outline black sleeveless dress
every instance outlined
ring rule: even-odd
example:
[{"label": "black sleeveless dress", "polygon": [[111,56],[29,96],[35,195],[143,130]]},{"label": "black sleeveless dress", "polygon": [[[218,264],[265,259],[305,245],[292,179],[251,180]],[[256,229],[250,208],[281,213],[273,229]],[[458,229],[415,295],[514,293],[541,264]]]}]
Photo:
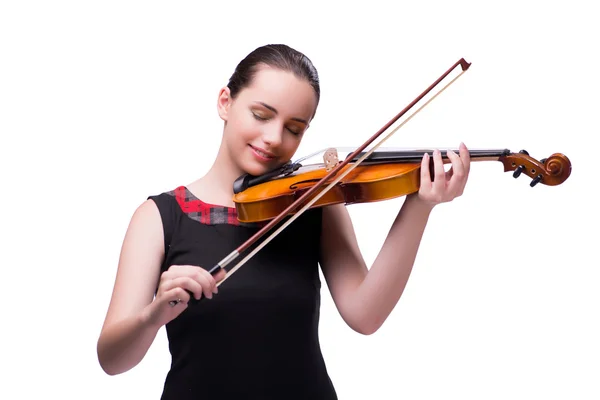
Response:
[{"label": "black sleeveless dress", "polygon": [[[161,400],[210,399],[272,399],[283,400],[300,399],[325,400],[338,399],[328,374],[320,348],[318,332],[321,284],[318,271],[319,247],[321,224],[321,209],[306,211],[222,284],[214,297],[190,306],[178,317],[166,325],[172,364],[166,378]],[[183,185],[172,191],[149,197],[157,204],[161,215],[165,236],[165,257],[162,270],[178,264],[196,265],[208,270],[260,229],[260,224],[243,224],[236,219],[236,209],[207,204],[198,199]],[[226,267],[231,269],[247,252]]]}]

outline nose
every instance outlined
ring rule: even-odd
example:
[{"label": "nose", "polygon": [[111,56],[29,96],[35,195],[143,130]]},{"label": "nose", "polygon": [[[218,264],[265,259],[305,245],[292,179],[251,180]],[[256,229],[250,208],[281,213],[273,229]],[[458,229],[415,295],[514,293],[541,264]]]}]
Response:
[{"label": "nose", "polygon": [[274,122],[265,126],[263,131],[262,138],[263,142],[270,147],[275,148],[281,145],[283,132],[284,127],[279,124]]}]

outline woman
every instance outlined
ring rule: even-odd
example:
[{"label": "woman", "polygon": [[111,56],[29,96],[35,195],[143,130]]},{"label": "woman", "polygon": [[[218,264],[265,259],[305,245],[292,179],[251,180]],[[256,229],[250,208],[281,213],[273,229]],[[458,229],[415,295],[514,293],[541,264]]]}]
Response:
[{"label": "woman", "polygon": [[[359,250],[349,215],[344,205],[313,209],[304,213],[217,289],[215,284],[225,277],[223,269],[213,277],[207,271],[260,228],[257,224],[241,224],[236,218],[232,195],[233,182],[243,174],[260,175],[282,165],[293,157],[316,112],[320,94],[317,71],[307,57],[285,45],[270,45],[256,49],[238,65],[227,86],[220,90],[217,107],[224,124],[222,142],[214,164],[207,174],[190,184],[150,197],[134,213],[124,241],[112,299],[98,343],[98,355],[101,366],[109,374],[123,373],[140,363],[162,325],[166,325],[173,362],[164,384],[163,399],[219,398],[302,399],[337,399],[322,356],[318,338],[320,294],[319,264],[341,316],[352,329],[366,335],[374,333],[383,323],[399,300],[410,274],[424,229],[433,206],[461,195],[469,173],[470,161],[466,146],[460,145],[460,156],[450,151],[451,171],[445,172],[439,151],[434,152],[434,180],[430,180],[428,155],[423,158],[420,190],[406,199],[374,264],[368,269]],[[201,303],[188,305],[191,295],[196,299],[206,297]]]}]

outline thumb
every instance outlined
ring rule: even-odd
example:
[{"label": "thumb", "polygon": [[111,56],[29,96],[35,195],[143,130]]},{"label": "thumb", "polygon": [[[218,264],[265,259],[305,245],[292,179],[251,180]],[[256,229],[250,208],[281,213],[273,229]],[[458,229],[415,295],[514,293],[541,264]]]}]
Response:
[{"label": "thumb", "polygon": [[214,275],[214,279],[218,282],[224,279],[227,273],[227,271],[226,270],[222,268]]}]

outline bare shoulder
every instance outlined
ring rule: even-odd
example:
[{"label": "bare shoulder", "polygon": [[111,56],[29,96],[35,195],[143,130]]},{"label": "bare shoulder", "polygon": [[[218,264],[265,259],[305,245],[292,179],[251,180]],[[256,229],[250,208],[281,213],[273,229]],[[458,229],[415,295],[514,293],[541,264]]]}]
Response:
[{"label": "bare shoulder", "polygon": [[159,210],[155,202],[150,199],[140,204],[134,212],[131,219],[122,244],[112,296],[106,318],[105,325],[125,317],[139,312],[153,300],[154,293],[160,274],[160,268],[164,254],[164,239],[162,222]]},{"label": "bare shoulder", "polygon": [[130,223],[127,233],[133,230],[141,228],[144,230],[149,229],[159,233],[162,238],[163,235],[161,218],[159,210],[154,200],[148,199],[139,205],[133,214]]}]

